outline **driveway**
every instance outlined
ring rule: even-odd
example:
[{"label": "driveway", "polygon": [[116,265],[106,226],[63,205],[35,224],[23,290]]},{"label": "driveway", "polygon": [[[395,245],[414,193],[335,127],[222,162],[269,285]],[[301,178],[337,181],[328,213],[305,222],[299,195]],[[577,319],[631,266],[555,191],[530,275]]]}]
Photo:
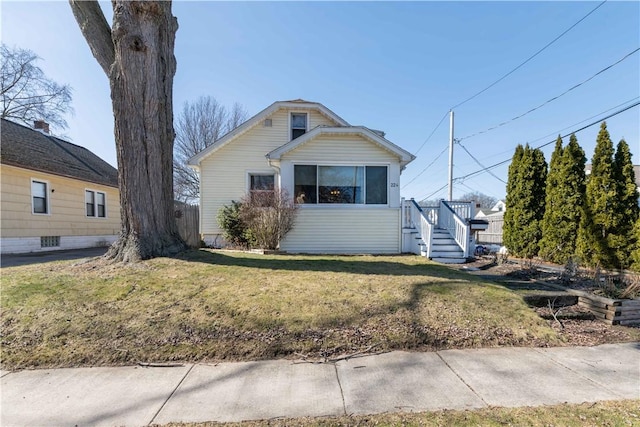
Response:
[{"label": "driveway", "polygon": [[0,268],[34,264],[65,260],[72,260],[86,258],[96,257],[104,255],[108,249],[108,247],[91,247],[93,248],[78,249],[58,251],[42,252],[35,253],[13,254],[2,255],[0,258]]}]

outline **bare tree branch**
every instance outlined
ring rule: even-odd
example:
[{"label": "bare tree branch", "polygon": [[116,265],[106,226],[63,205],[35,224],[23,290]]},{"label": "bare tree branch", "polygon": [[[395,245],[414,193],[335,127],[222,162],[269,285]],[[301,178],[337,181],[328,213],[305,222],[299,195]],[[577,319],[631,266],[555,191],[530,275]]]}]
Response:
[{"label": "bare tree branch", "polygon": [[110,69],[115,60],[115,52],[111,30],[101,9],[97,1],[75,0],[68,0],[75,18],[84,36],[88,43],[93,55],[108,77],[110,76]]},{"label": "bare tree branch", "polygon": [[73,111],[71,104],[71,87],[67,85],[61,85],[47,78],[44,73],[35,63],[39,58],[35,53],[29,50],[17,48],[10,48],[3,44],[0,48],[1,65],[0,70],[0,117],[18,121],[32,127],[34,120],[44,120],[50,124],[65,129],[67,125],[64,115]]}]

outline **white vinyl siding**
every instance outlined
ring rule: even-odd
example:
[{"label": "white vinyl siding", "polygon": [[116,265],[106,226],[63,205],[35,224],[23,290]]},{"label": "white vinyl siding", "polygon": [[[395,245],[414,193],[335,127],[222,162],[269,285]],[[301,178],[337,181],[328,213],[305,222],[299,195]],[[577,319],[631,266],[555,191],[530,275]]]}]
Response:
[{"label": "white vinyl siding", "polygon": [[300,253],[400,253],[400,209],[380,208],[359,209],[351,207],[333,207],[310,209],[305,206],[299,209],[294,228],[287,235],[281,245],[281,250]]},{"label": "white vinyl siding", "polygon": [[[289,141],[290,131],[290,110],[282,109],[268,117],[271,121],[271,127],[264,126],[262,121],[251,129],[228,144],[222,147],[203,160],[200,165],[201,198],[200,202],[201,210],[201,233],[205,235],[221,234],[216,218],[219,209],[233,200],[239,201],[246,193],[248,189],[247,177],[249,173],[258,173],[262,174],[275,173],[275,169],[270,168],[265,156],[269,152],[281,146]],[[317,111],[308,111],[308,125],[310,129],[319,125],[334,126],[337,125]],[[275,183],[279,187],[279,178],[276,174]]]},{"label": "white vinyl siding", "polygon": [[284,159],[295,161],[314,162],[318,163],[323,162],[353,162],[356,164],[362,164],[370,162],[387,162],[392,161],[399,162],[399,158],[390,152],[360,136],[354,135],[321,135],[306,143],[281,156]]}]

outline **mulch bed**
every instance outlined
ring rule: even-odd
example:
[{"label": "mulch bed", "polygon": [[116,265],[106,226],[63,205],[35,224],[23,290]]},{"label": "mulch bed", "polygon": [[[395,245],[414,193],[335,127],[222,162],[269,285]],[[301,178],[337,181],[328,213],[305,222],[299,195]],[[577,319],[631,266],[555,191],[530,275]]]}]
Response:
[{"label": "mulch bed", "polygon": [[[530,268],[517,261],[509,261],[498,265],[492,257],[479,257],[474,261],[456,267],[500,284],[525,294],[529,290],[533,293],[546,290],[558,292],[553,288],[544,286],[544,282],[562,285],[569,288],[605,296],[606,288],[614,285],[615,276],[601,275],[596,279],[584,273],[576,275],[568,279],[562,273],[562,267],[539,263],[534,263]],[[635,341],[640,340],[640,324],[627,326],[609,325],[597,319],[587,308],[576,305],[571,305],[560,309],[554,308],[553,313],[549,307],[531,307],[537,314],[548,322],[549,326],[558,332],[567,345],[590,346],[611,343]]]}]

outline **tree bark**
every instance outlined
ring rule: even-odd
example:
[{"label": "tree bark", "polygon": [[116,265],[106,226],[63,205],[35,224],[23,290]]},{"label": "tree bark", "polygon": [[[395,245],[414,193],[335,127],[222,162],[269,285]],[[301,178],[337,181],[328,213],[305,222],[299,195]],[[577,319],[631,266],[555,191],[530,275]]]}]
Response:
[{"label": "tree bark", "polygon": [[[107,253],[107,257],[119,261],[129,262],[161,256],[171,256],[187,248],[180,236],[175,223],[173,200],[173,144],[174,140],[172,94],[173,80],[176,69],[176,61],[173,53],[177,21],[171,12],[171,1],[146,1],[136,2],[117,0],[112,1],[114,11],[113,28],[109,31],[103,14],[96,2],[69,1],[82,31],[96,58],[109,77],[114,118],[114,128],[118,163],[122,229],[121,235]],[[110,33],[111,46],[106,36],[106,30]]]}]

